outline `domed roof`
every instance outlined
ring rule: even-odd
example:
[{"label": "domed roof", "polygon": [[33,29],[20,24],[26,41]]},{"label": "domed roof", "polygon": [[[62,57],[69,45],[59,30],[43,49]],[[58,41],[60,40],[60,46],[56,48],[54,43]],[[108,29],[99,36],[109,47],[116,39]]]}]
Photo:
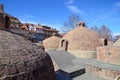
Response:
[{"label": "domed roof", "polygon": [[43,44],[45,49],[54,50],[55,50],[59,47],[59,43],[61,38],[58,37],[54,35],[53,36],[48,38],[44,40],[43,39]]},{"label": "domed roof", "polygon": [[54,76],[54,72],[52,63],[51,59],[48,54],[44,52],[41,48],[41,47],[36,46],[29,41],[28,41],[22,37],[19,36],[3,30],[0,30],[0,80],[39,80],[37,79],[42,80],[55,80]]},{"label": "domed roof", "polygon": [[[79,22],[77,27],[74,29],[70,31],[65,35],[63,37],[61,41],[63,40],[69,41],[68,42],[68,50],[84,50],[82,51],[86,50],[84,51],[91,50],[96,50],[97,45],[98,46],[101,46],[102,44],[102,42],[99,35],[91,30],[88,29],[85,25],[85,23],[81,22]],[[62,44],[61,42],[59,43]]]}]

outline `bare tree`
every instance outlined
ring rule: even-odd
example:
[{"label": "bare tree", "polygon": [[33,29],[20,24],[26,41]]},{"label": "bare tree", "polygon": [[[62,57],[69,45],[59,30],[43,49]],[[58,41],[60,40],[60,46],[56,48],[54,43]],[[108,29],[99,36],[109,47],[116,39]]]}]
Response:
[{"label": "bare tree", "polygon": [[115,35],[113,42],[114,40],[114,42],[118,40],[119,38],[120,40],[120,35]]},{"label": "bare tree", "polygon": [[80,21],[80,17],[77,15],[73,14],[69,16],[67,21],[65,21],[62,27],[62,31],[65,33],[73,29],[78,25],[76,24]]},{"label": "bare tree", "polygon": [[91,28],[92,30],[99,34],[99,30],[97,26],[95,26]]},{"label": "bare tree", "polygon": [[112,32],[109,28],[104,25],[102,27],[98,28],[96,26],[91,28],[92,30],[98,33],[101,37],[106,39],[112,41]]}]

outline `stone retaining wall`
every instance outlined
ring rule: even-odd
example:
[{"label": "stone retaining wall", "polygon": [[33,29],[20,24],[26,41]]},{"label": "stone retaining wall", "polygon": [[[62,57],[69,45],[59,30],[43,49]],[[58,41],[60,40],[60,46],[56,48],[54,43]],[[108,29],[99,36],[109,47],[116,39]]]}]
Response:
[{"label": "stone retaining wall", "polygon": [[98,47],[97,50],[97,60],[100,61],[107,63],[113,64],[120,65],[120,47],[116,46],[101,46],[103,47]]},{"label": "stone retaining wall", "polygon": [[102,68],[89,65],[87,65],[85,69],[86,71],[86,73],[91,73],[89,74],[94,75],[108,80],[113,80],[118,76],[120,75],[120,71],[111,70]]}]

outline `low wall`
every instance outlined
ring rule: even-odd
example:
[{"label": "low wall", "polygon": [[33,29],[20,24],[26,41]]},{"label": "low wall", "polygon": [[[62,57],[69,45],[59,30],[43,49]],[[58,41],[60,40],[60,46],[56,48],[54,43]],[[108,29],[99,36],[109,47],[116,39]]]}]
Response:
[{"label": "low wall", "polygon": [[100,46],[102,47],[98,47],[97,50],[97,60],[100,61],[107,63],[113,64],[120,65],[120,47],[116,46]]},{"label": "low wall", "polygon": [[48,48],[46,49],[44,50],[46,51],[56,51],[57,48]]},{"label": "low wall", "polygon": [[76,51],[78,50],[75,51],[69,50],[67,51],[76,57],[81,58],[96,58],[96,51]]},{"label": "low wall", "polygon": [[94,75],[108,80],[115,80],[116,77],[120,75],[120,71],[111,70],[102,68],[89,65],[88,65],[85,67],[86,73],[91,73],[89,74]]}]

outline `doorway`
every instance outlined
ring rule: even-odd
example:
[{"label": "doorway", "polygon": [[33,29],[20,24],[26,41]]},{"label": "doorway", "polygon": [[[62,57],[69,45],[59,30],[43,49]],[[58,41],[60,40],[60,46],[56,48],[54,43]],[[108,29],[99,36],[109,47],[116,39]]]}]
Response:
[{"label": "doorway", "polygon": [[108,44],[108,42],[106,38],[104,41],[104,46],[107,46]]},{"label": "doorway", "polygon": [[61,47],[65,48],[65,51],[69,50],[68,49],[68,41],[64,40],[62,40],[61,43]]},{"label": "doorway", "polygon": [[4,22],[5,24],[5,28],[7,29],[11,28],[9,27],[10,25],[10,18],[9,17],[5,15],[4,20],[5,18]]}]

